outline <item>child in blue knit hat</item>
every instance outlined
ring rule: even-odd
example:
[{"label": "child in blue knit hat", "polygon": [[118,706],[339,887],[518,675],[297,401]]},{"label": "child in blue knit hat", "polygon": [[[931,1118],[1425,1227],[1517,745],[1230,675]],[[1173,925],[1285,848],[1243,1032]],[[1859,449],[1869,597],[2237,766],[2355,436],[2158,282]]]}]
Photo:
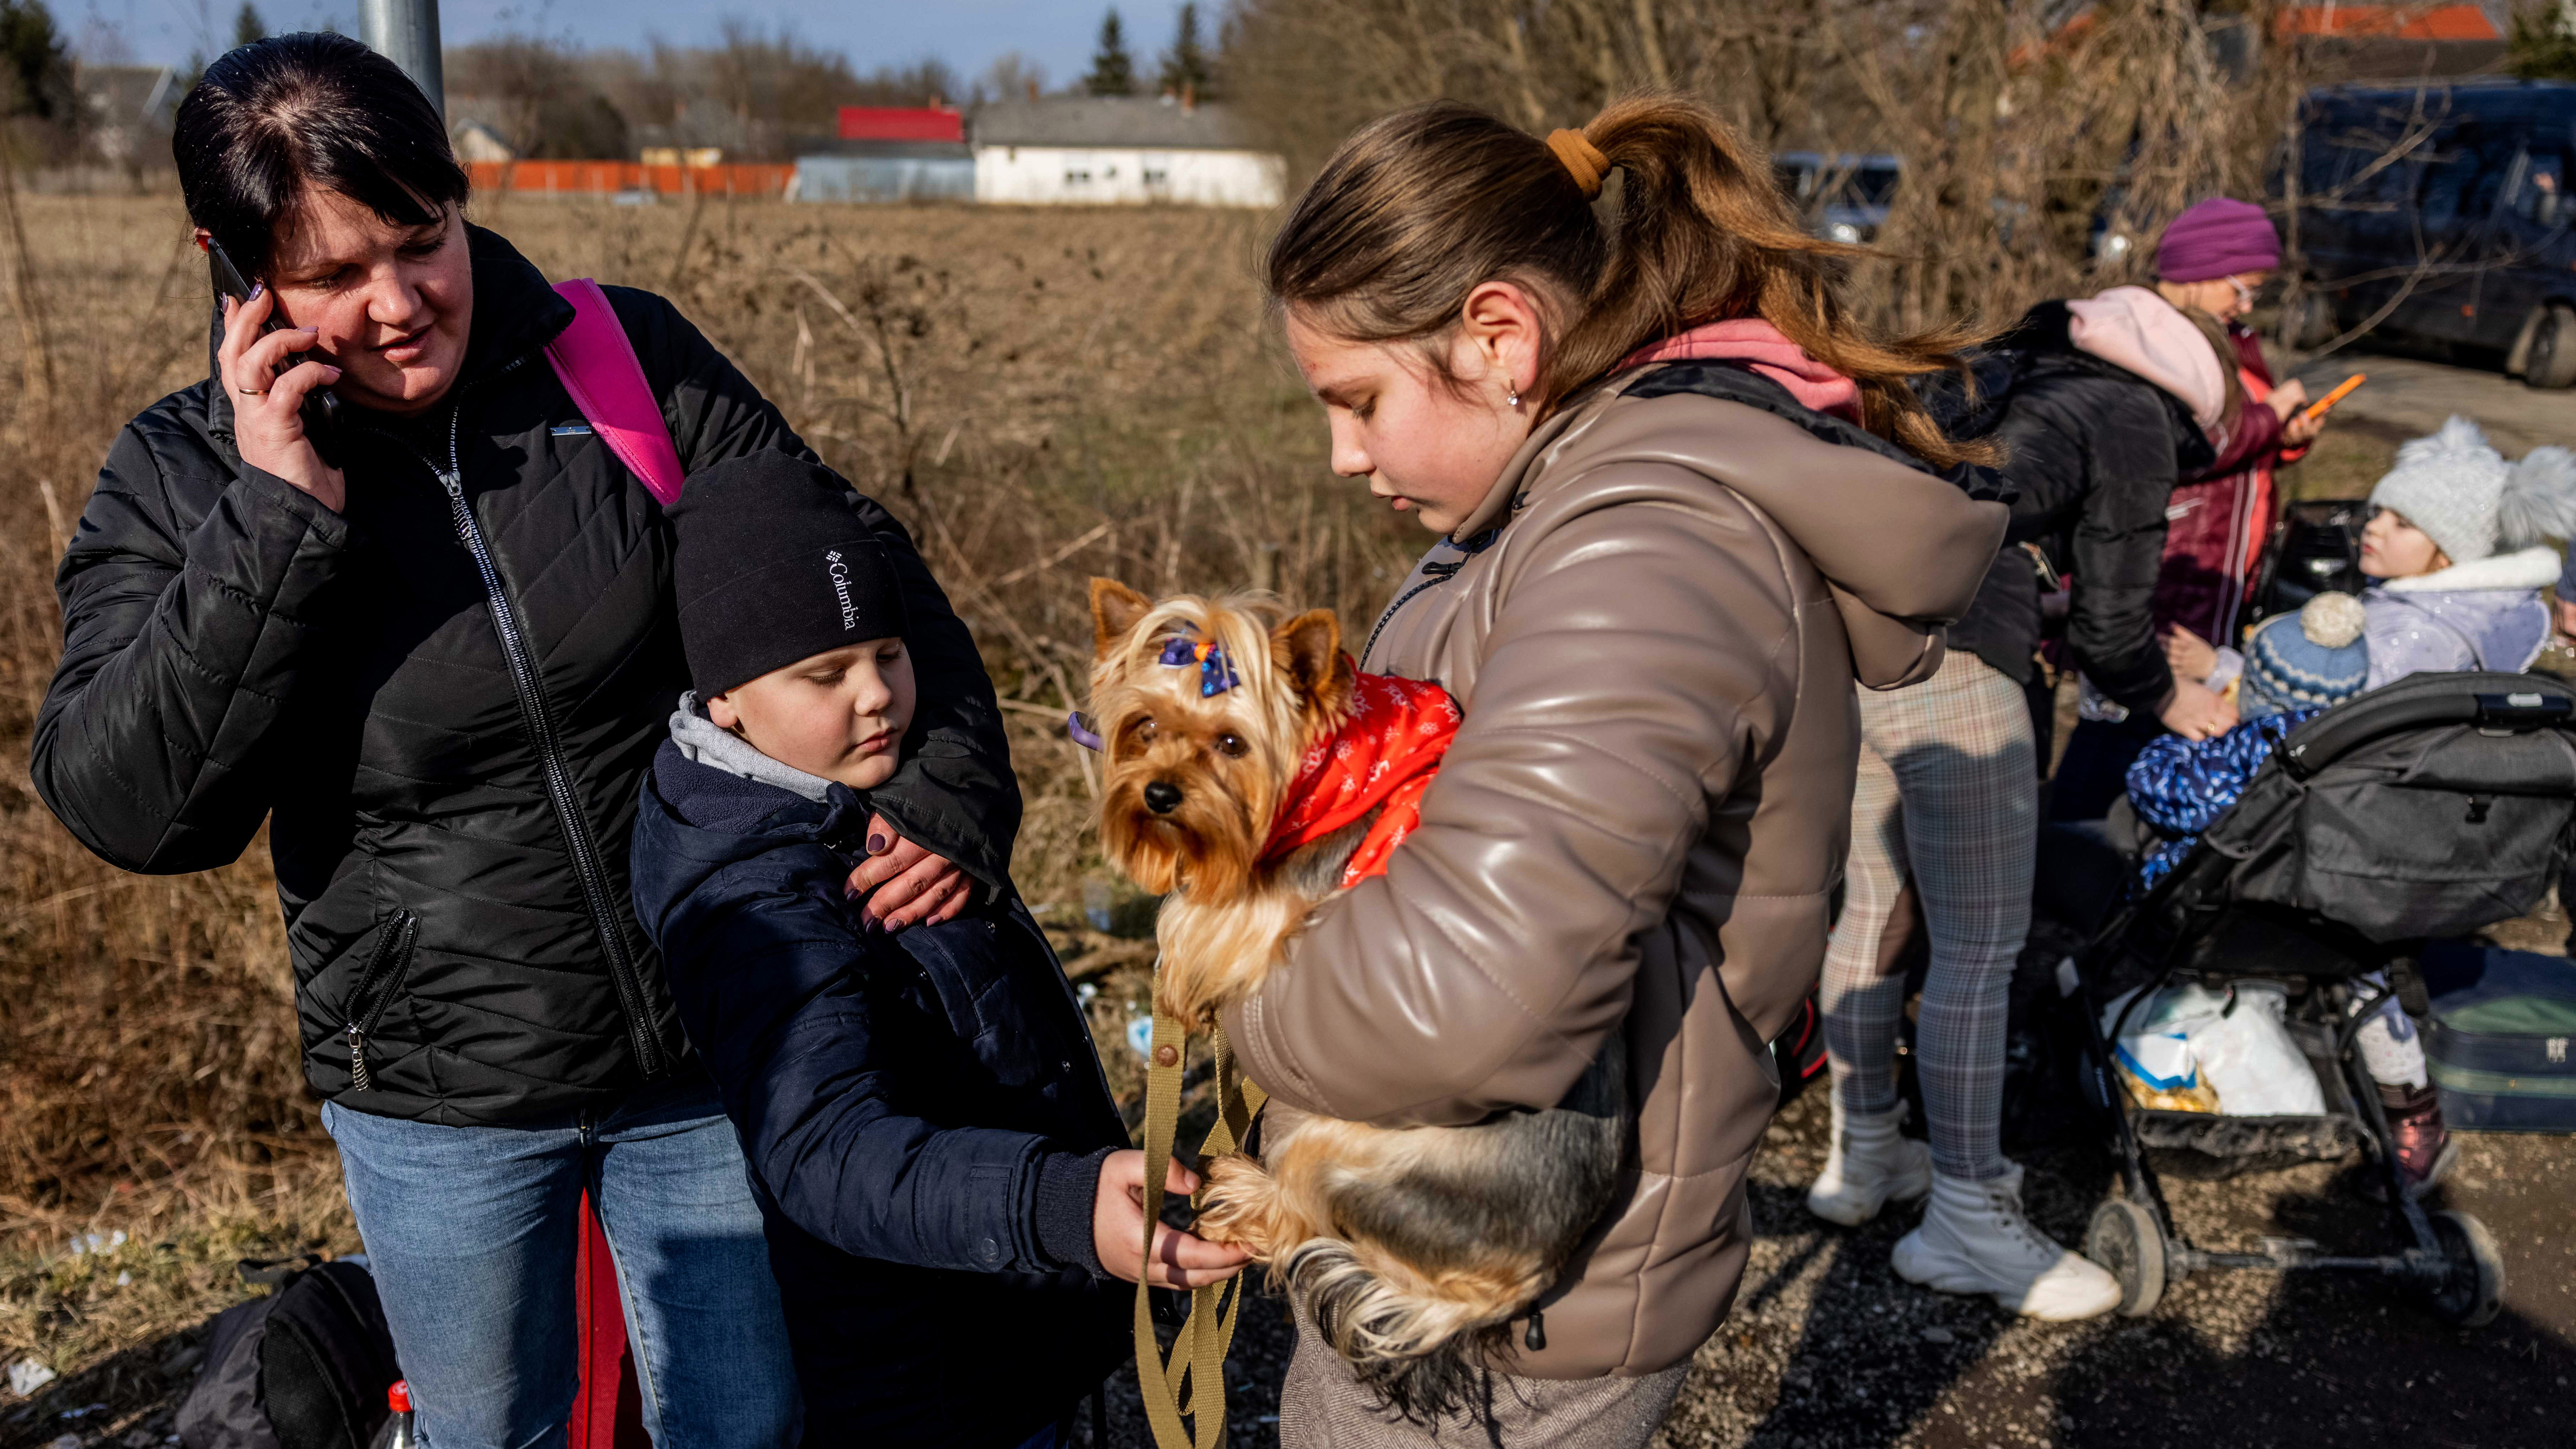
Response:
[{"label": "child in blue knit hat", "polygon": [[[2125,782],[2137,815],[2161,837],[2141,863],[2141,887],[2151,888],[2178,865],[2199,837],[2235,804],[2252,778],[2287,735],[2328,708],[2363,692],[2373,672],[2365,606],[2350,595],[2328,592],[2311,599],[2297,615],[2274,616],[2255,628],[2245,644],[2239,699],[2241,725],[2203,742],[2166,734],[2150,742],[2132,765]],[[2403,1169],[2419,1188],[2431,1185],[2454,1157],[2414,1023],[2389,995],[2355,1038],[2366,1067],[2380,1090]],[[2364,981],[2385,985],[2374,972]]]},{"label": "child in blue knit hat", "polygon": [[2162,839],[2141,861],[2142,887],[2152,887],[2185,856],[2199,835],[2228,810],[2283,737],[2326,708],[2363,692],[2370,671],[2364,608],[2352,595],[2329,592],[2310,600],[2297,615],[2278,615],[2256,627],[2245,642],[2238,694],[2240,725],[2208,740],[2193,741],[2178,735],[2157,736],[2132,764],[2125,781],[2133,809]]}]

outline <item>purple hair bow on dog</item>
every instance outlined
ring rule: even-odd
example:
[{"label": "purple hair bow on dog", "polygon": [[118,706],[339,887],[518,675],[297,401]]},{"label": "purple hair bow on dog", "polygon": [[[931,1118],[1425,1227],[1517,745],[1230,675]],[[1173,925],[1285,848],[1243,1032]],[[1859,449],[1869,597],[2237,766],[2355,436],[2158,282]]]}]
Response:
[{"label": "purple hair bow on dog", "polygon": [[[1195,664],[1200,672],[1200,693],[1204,699],[1238,687],[1241,682],[1220,643],[1212,641],[1194,643],[1186,637],[1175,636],[1166,640],[1157,662],[1163,666],[1179,668]],[[1079,745],[1094,751],[1102,751],[1106,746],[1089,717],[1079,710],[1068,714],[1066,725],[1068,736]]]},{"label": "purple hair bow on dog", "polygon": [[1194,663],[1200,668],[1200,696],[1207,698],[1238,687],[1240,681],[1220,644],[1214,641],[1194,643],[1186,638],[1176,636],[1167,640],[1158,662],[1166,667],[1185,667]]}]

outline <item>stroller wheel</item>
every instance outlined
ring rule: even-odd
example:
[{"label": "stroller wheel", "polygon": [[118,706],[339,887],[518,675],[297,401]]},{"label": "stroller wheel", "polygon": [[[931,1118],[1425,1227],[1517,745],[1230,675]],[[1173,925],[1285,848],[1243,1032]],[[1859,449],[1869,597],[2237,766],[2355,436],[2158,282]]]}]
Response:
[{"label": "stroller wheel", "polygon": [[2463,1327],[2479,1327],[2499,1314],[2504,1286],[2504,1266],[2491,1234],[2476,1217],[2456,1211],[2438,1211],[2429,1215],[2433,1234],[2444,1255],[2447,1276],[2430,1294],[2430,1307],[2444,1320]]},{"label": "stroller wheel", "polygon": [[2140,1317],[2154,1310],[2167,1286],[2165,1240],[2154,1215],[2141,1205],[2120,1198],[2103,1202],[2093,1213],[2085,1240],[2085,1255],[2114,1275],[2123,1292],[2117,1311],[2123,1316]]}]

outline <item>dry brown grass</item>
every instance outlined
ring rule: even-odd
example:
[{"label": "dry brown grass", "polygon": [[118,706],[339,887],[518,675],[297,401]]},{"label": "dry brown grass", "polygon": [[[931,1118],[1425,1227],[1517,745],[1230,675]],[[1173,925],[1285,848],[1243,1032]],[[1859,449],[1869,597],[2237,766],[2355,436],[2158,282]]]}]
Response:
[{"label": "dry brown grass", "polygon": [[[1321,429],[1270,339],[1250,265],[1262,219],[1238,214],[788,207],[635,208],[511,198],[478,213],[554,277],[583,275],[665,291],[706,329],[834,465],[905,518],[981,642],[1012,717],[1014,758],[1030,805],[1014,869],[1050,923],[1078,921],[1091,848],[1089,775],[1058,725],[1088,659],[1083,577],[1108,571],[1152,592],[1273,580],[1289,595],[1363,615],[1383,599],[1417,545],[1408,523],[1374,514],[1323,469]],[[174,200],[22,197],[38,329],[13,303],[15,271],[0,275],[0,458],[0,848],[9,884],[0,902],[0,1363],[32,1355],[64,1371],[196,1317],[236,1293],[225,1268],[238,1253],[355,1247],[327,1140],[299,1077],[283,939],[263,844],[228,869],[185,878],[134,878],[94,861],[53,821],[26,783],[25,749],[60,640],[50,572],[115,429],[151,399],[202,376],[204,281]],[[1075,931],[1067,956],[1103,967],[1094,1012],[1114,1079],[1129,1076],[1120,1030],[1140,993],[1131,949]],[[104,1257],[66,1253],[73,1235],[123,1230],[128,1243]],[[19,261],[0,234],[0,268]]]}]

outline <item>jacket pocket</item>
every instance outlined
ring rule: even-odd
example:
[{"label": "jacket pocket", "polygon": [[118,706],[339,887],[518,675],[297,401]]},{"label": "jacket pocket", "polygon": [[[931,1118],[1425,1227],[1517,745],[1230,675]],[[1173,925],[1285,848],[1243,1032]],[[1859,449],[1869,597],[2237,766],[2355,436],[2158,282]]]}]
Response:
[{"label": "jacket pocket", "polygon": [[419,925],[416,914],[399,910],[380,927],[375,946],[347,1001],[344,1035],[350,1054],[352,1088],[358,1091],[371,1090],[371,1080],[365,1054],[367,1041],[390,1002],[400,992],[414,958]]}]

